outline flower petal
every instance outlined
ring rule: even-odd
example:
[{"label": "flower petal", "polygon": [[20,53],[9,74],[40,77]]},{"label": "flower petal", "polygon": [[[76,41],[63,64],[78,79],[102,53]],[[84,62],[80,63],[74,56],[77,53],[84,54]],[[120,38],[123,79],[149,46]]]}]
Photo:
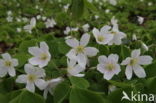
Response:
[{"label": "flower petal", "polygon": [[74,49],[72,49],[65,55],[70,59],[76,60],[76,53]]},{"label": "flower petal", "polygon": [[7,69],[5,68],[0,67],[0,77],[4,77],[7,73]]},{"label": "flower petal", "polygon": [[29,91],[34,93],[35,91],[35,87],[34,83],[32,83],[28,82],[26,86],[26,89],[29,90]]},{"label": "flower petal", "polygon": [[41,64],[39,63],[41,62],[40,59],[37,57],[33,57],[28,60],[30,64],[35,65]]},{"label": "flower petal", "polygon": [[40,48],[44,51],[50,50],[49,49],[49,48],[46,42],[40,42]]},{"label": "flower petal", "polygon": [[74,38],[66,40],[66,44],[70,46],[71,47],[75,48],[75,47],[79,46],[79,41],[77,39]]},{"label": "flower petal", "polygon": [[116,54],[111,54],[108,56],[108,60],[115,62],[118,62],[119,56]]},{"label": "flower petal", "polygon": [[152,63],[153,58],[150,56],[140,56],[139,59],[138,63],[141,65],[147,65]]},{"label": "flower petal", "polygon": [[90,35],[86,33],[84,34],[83,34],[80,40],[80,45],[86,46],[88,43],[90,39]]},{"label": "flower petal", "polygon": [[78,54],[77,57],[78,64],[83,67],[85,67],[87,63],[87,57],[83,54]]},{"label": "flower petal", "polygon": [[35,81],[35,85],[41,90],[45,89],[46,85],[47,86],[46,82],[42,79],[39,79]]},{"label": "flower petal", "polygon": [[137,50],[133,50],[131,54],[131,57],[135,58],[139,56],[140,56],[140,49],[135,49]]},{"label": "flower petal", "polygon": [[98,59],[99,63],[102,64],[106,63],[107,61],[107,57],[105,56],[99,56]]},{"label": "flower petal", "polygon": [[14,68],[9,68],[8,70],[8,74],[12,77],[14,77],[16,74],[16,72]]},{"label": "flower petal", "polygon": [[96,56],[99,51],[99,50],[93,47],[86,47],[85,50],[85,54],[89,56],[89,57]]},{"label": "flower petal", "polygon": [[41,52],[40,48],[36,47],[29,47],[28,50],[28,52],[34,56],[38,56],[42,53]]},{"label": "flower petal", "polygon": [[27,83],[27,75],[23,75],[25,74],[18,76],[16,80],[17,83]]},{"label": "flower petal", "polygon": [[9,53],[5,53],[3,54],[2,55],[3,59],[7,60],[11,60],[11,57]]},{"label": "flower petal", "polygon": [[131,66],[127,66],[126,69],[125,74],[128,80],[130,80],[132,77],[132,67]]},{"label": "flower petal", "polygon": [[93,32],[94,37],[97,38],[98,35],[100,35],[100,31],[96,28],[94,28],[92,32]]},{"label": "flower petal", "polygon": [[27,74],[30,74],[35,73],[35,70],[33,65],[29,64],[25,64],[24,69]]},{"label": "flower petal", "polygon": [[104,79],[109,80],[114,76],[114,73],[109,71],[107,71],[104,75]]},{"label": "flower petal", "polygon": [[122,61],[121,65],[126,65],[130,63],[131,58],[129,57],[126,58],[126,59]]},{"label": "flower petal", "polygon": [[139,65],[135,65],[133,68],[134,72],[135,73],[137,77],[141,78],[145,78],[146,76],[145,70]]},{"label": "flower petal", "polygon": [[102,73],[105,73],[106,71],[104,67],[106,65],[102,64],[98,64],[97,66],[97,70]]},{"label": "flower petal", "polygon": [[19,64],[17,59],[12,59],[13,64],[14,66],[18,66]]}]

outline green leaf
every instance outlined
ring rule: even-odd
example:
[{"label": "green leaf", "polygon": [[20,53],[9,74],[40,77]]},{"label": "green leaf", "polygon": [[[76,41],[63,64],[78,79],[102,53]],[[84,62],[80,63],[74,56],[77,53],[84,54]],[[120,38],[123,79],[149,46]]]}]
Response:
[{"label": "green leaf", "polygon": [[10,103],[45,103],[45,101],[42,96],[38,95],[39,94],[32,93],[26,90],[24,90],[21,94],[14,99],[9,102]]},{"label": "green leaf", "polygon": [[103,96],[102,98],[102,95],[98,93],[83,89],[77,88],[72,88],[72,90],[70,94],[70,103],[110,103],[105,101],[107,100],[105,100]]},{"label": "green leaf", "polygon": [[86,79],[77,77],[71,77],[69,78],[72,84],[72,86],[86,89],[87,88],[89,87],[89,83]]},{"label": "green leaf", "polygon": [[146,70],[147,77],[151,77],[156,76],[156,71],[155,73],[156,69],[156,62],[153,62],[153,63],[145,67],[145,72]]},{"label": "green leaf", "polygon": [[78,19],[83,15],[84,11],[84,0],[72,0],[71,9],[72,15],[74,19]]},{"label": "green leaf", "polygon": [[55,89],[54,92],[54,103],[61,103],[66,97],[70,91],[70,85],[64,82],[63,82],[59,84],[58,85]]},{"label": "green leaf", "polygon": [[34,46],[36,46],[36,41],[32,40],[26,40],[28,41],[24,41],[20,44],[19,49],[20,52],[25,52],[23,53],[28,52],[28,48]]}]

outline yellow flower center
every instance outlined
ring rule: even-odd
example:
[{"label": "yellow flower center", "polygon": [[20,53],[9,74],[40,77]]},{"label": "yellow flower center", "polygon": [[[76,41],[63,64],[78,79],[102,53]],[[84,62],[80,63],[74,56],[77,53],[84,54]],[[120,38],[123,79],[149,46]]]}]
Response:
[{"label": "yellow flower center", "polygon": [[114,35],[116,35],[118,33],[114,31],[109,32]]},{"label": "yellow flower center", "polygon": [[115,68],[114,64],[110,64],[110,63],[106,65],[106,69],[111,70],[113,70]]},{"label": "yellow flower center", "polygon": [[28,81],[33,82],[35,81],[37,77],[35,76],[37,75],[29,74],[27,78],[28,78]]},{"label": "yellow flower center", "polygon": [[104,39],[104,36],[100,35],[97,37],[97,40],[101,42],[104,41],[105,37]]},{"label": "yellow flower center", "polygon": [[40,59],[42,60],[46,60],[48,58],[47,54],[44,53],[40,55]]},{"label": "yellow flower center", "polygon": [[5,65],[6,67],[10,67],[12,64],[12,62],[10,61],[5,61]]},{"label": "yellow flower center", "polygon": [[77,47],[76,50],[77,53],[82,53],[84,50],[84,46],[81,46],[81,45]]},{"label": "yellow flower center", "polygon": [[130,60],[130,65],[132,66],[137,64],[138,63],[138,59],[136,58],[134,58]]}]

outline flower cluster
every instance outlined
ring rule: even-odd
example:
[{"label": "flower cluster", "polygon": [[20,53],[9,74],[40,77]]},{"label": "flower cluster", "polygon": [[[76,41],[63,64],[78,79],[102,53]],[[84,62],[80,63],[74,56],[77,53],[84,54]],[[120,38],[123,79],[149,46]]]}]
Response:
[{"label": "flower cluster", "polygon": [[[50,52],[49,51],[49,47],[46,42],[40,42],[39,46],[30,47],[29,46],[28,51],[32,56],[24,66],[24,68],[25,74],[18,75],[16,81],[18,83],[22,83],[26,84],[26,89],[32,92],[35,92],[35,86],[41,90],[45,90],[43,94],[46,99],[47,97],[48,91],[51,95],[53,94],[53,90],[59,83],[63,81],[63,77],[59,77],[54,79],[46,80],[46,75],[44,67],[46,67],[49,63],[52,57]],[[146,65],[151,64],[153,60],[151,56],[145,55],[142,56],[141,53],[140,49],[136,49],[131,52],[131,57],[128,57],[120,63],[119,62],[119,56],[116,54],[111,54],[107,56],[103,55],[99,56],[98,58],[97,71],[98,71],[103,74],[103,78],[107,80],[108,80],[112,79],[114,75],[118,75],[121,71],[121,65],[126,66],[125,73],[127,79],[129,80],[132,78],[133,72],[137,77],[141,78],[145,78],[146,74],[144,68],[140,65]],[[67,76],[85,77],[85,71],[87,68],[89,63],[89,59],[98,55],[99,51],[98,49],[92,46],[89,46],[89,42],[92,35],[88,33],[84,33],[79,40],[77,38],[71,37],[66,39],[65,41],[67,45],[71,48],[67,54],[66,53],[67,61],[67,68],[66,66]],[[100,30],[96,28],[93,28],[92,33],[94,38],[97,43],[97,45],[109,45],[107,46],[114,45],[121,45],[123,40],[121,39],[126,38],[126,34],[120,31],[117,21],[114,17],[111,20],[111,25],[104,25]],[[6,53],[2,54],[2,59],[0,59],[0,77],[4,77],[8,74],[12,77],[16,76],[16,71],[15,69],[18,65],[19,64],[17,59],[11,57],[9,53]],[[24,30],[30,33],[32,33],[32,29],[36,26],[36,18],[31,18],[30,23],[24,26]],[[46,23],[45,21],[46,28],[53,28],[56,24],[55,20],[53,18],[51,19],[47,19]],[[67,27],[65,31],[64,32],[65,34],[69,34],[69,32],[78,30],[77,28],[73,28]],[[82,26],[84,32],[88,32],[90,27],[88,23]],[[39,19],[40,17],[41,16],[36,17]],[[116,3],[112,4],[115,5]]]}]

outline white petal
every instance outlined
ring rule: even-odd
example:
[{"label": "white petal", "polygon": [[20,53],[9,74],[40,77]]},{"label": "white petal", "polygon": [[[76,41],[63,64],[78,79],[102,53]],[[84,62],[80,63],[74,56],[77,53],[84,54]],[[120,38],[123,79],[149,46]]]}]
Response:
[{"label": "white petal", "polygon": [[40,42],[40,48],[44,51],[50,50],[49,49],[49,48],[46,42]]},{"label": "white petal", "polygon": [[35,81],[35,85],[41,90],[42,90],[47,86],[46,82],[42,79],[39,79]]},{"label": "white petal", "polygon": [[107,57],[105,56],[99,56],[98,59],[99,63],[102,64],[106,63],[107,61]]},{"label": "white petal", "polygon": [[86,33],[84,34],[83,34],[80,40],[80,45],[86,46],[88,43],[90,39],[90,35]]},{"label": "white petal", "polygon": [[137,49],[132,51],[131,56],[134,58],[138,58],[136,57],[140,56],[140,49]]},{"label": "white petal", "polygon": [[31,74],[35,72],[34,66],[30,64],[25,64],[24,69],[27,74]]},{"label": "white petal", "polygon": [[75,47],[79,46],[79,41],[77,39],[73,38],[74,39],[70,39],[66,40],[66,44],[70,46],[71,47],[75,48]]},{"label": "white petal", "polygon": [[48,89],[45,89],[43,95],[44,99],[47,99],[48,91]]},{"label": "white petal", "polygon": [[105,71],[104,78],[104,79],[109,80],[114,76],[114,73],[110,71],[106,72]]},{"label": "white petal", "polygon": [[41,68],[35,67],[36,70],[34,74],[38,77],[44,77],[45,75],[45,70]]},{"label": "white petal", "polygon": [[73,67],[76,63],[77,61],[73,59],[70,59],[70,61],[67,57],[67,61],[68,67]]},{"label": "white petal", "polygon": [[145,78],[146,76],[145,70],[139,65],[135,65],[133,68],[134,72],[135,73],[137,77],[141,78]]},{"label": "white petal", "polygon": [[78,77],[84,77],[86,75],[84,74],[78,74],[74,76]]},{"label": "white petal", "polygon": [[115,75],[119,74],[120,70],[121,72],[120,65],[118,64],[113,64],[115,65],[115,69],[113,70],[114,74],[117,74]]},{"label": "white petal", "polygon": [[138,63],[142,65],[147,65],[152,63],[153,58],[150,56],[140,56],[139,59]]},{"label": "white petal", "polygon": [[4,77],[7,73],[7,69],[5,68],[0,67],[0,77]]},{"label": "white petal", "polygon": [[29,53],[35,56],[39,56],[41,53],[41,52],[40,48],[36,47],[29,47],[28,50]]},{"label": "white petal", "polygon": [[21,75],[17,77],[16,82],[19,83],[27,83],[27,75]]},{"label": "white petal", "polygon": [[127,78],[129,81],[132,77],[132,67],[131,66],[127,66],[125,72]]},{"label": "white petal", "polygon": [[3,59],[7,60],[11,60],[11,57],[9,53],[5,53],[3,54],[2,55]]},{"label": "white petal", "polygon": [[30,83],[28,82],[26,86],[26,89],[29,90],[29,91],[34,93],[35,91],[35,87],[34,83]]},{"label": "white petal", "polygon": [[94,37],[97,38],[98,35],[100,35],[100,33],[98,29],[94,28],[92,32],[93,32]]},{"label": "white petal", "polygon": [[109,34],[104,34],[103,37],[104,35],[104,39],[101,44],[107,44],[113,39],[113,35]]},{"label": "white petal", "polygon": [[116,62],[118,62],[119,56],[116,54],[111,54],[108,56],[108,60]]},{"label": "white petal", "polygon": [[77,57],[78,64],[83,67],[85,67],[87,63],[87,57],[83,54],[78,54]]},{"label": "white petal", "polygon": [[99,50],[93,47],[86,47],[85,50],[85,54],[91,57],[94,56],[96,56],[99,51]]},{"label": "white petal", "polygon": [[104,67],[106,66],[103,64],[98,64],[97,66],[97,70],[102,73],[105,73],[106,71]]},{"label": "white petal", "polygon": [[39,67],[42,68],[48,65],[49,60],[41,60],[39,63]]},{"label": "white petal", "polygon": [[101,33],[108,33],[108,31],[112,28],[110,26],[106,25],[107,26],[103,26],[100,30]]},{"label": "white petal", "polygon": [[8,74],[13,77],[16,75],[15,69],[13,68],[9,68],[8,70]]},{"label": "white petal", "polygon": [[37,65],[41,63],[40,59],[37,57],[33,57],[28,60],[30,64],[35,65]]},{"label": "white petal", "polygon": [[12,59],[13,64],[14,66],[18,66],[19,64],[17,59]]},{"label": "white petal", "polygon": [[80,72],[84,71],[85,68],[83,68],[79,65],[76,65],[76,66],[70,69],[68,69],[69,74],[74,76],[75,75],[79,74]]},{"label": "white petal", "polygon": [[121,65],[126,65],[130,63],[131,58],[129,57],[126,58],[126,59],[122,61]]},{"label": "white petal", "polygon": [[75,60],[76,58],[76,53],[74,49],[72,49],[65,55],[69,58]]}]

